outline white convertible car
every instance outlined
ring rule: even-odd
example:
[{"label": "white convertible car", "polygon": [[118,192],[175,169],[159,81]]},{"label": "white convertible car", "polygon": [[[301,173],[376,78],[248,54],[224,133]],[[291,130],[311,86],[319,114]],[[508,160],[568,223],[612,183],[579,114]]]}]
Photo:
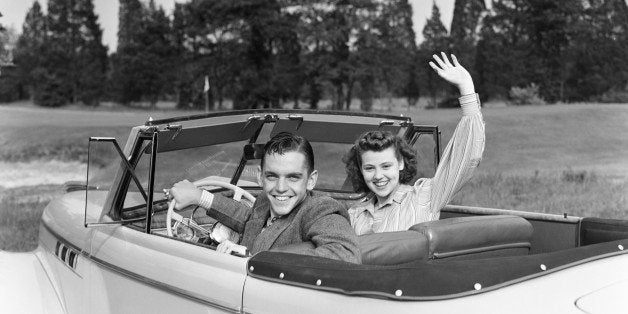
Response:
[{"label": "white convertible car", "polygon": [[555,215],[463,206],[446,206],[439,221],[414,225],[410,230],[359,237],[364,264],[360,265],[322,258],[269,251],[249,257],[216,253],[211,233],[229,231],[196,207],[173,213],[163,190],[186,178],[210,190],[250,203],[260,191],[255,180],[262,144],[279,131],[290,131],[304,136],[312,141],[320,174],[317,189],[349,205],[364,196],[352,192],[340,160],[358,134],[370,129],[386,129],[403,136],[421,152],[421,176],[431,176],[439,159],[439,132],[436,126],[415,125],[408,117],[315,111],[253,110],[207,114],[147,122],[133,129],[123,149],[112,138],[90,138],[87,182],[66,185],[67,194],[46,206],[41,222],[38,248],[28,253],[0,252],[0,313],[421,313],[628,313],[628,221]]}]

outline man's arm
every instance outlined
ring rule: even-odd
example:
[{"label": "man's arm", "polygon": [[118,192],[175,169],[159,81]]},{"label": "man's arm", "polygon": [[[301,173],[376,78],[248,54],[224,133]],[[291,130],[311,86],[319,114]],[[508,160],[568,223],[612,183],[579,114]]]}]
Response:
[{"label": "man's arm", "polygon": [[183,180],[174,184],[173,188],[169,191],[176,201],[175,209],[179,210],[188,206],[196,205],[203,207],[206,211],[208,216],[214,218],[226,226],[239,233],[243,232],[245,224],[251,212],[249,207],[235,200],[218,195],[215,195],[207,191],[198,189],[194,184],[187,180]]}]

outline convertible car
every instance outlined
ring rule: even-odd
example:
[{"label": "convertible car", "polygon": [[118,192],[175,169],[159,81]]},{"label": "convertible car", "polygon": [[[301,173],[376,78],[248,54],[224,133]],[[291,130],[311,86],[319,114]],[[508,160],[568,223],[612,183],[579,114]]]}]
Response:
[{"label": "convertible car", "polygon": [[66,183],[67,194],[47,205],[41,220],[38,248],[28,253],[0,252],[0,313],[404,313],[628,313],[628,304],[624,298],[628,290],[628,221],[450,205],[443,209],[440,220],[418,224],[406,231],[359,236],[363,262],[359,265],[324,258],[269,251],[249,256],[217,253],[215,239],[220,235],[238,239],[238,235],[193,206],[174,213],[164,191],[185,178],[206,189],[251,204],[261,192],[256,180],[263,144],[277,132],[288,131],[302,135],[312,141],[319,178],[315,193],[325,193],[349,206],[365,196],[352,191],[340,159],[359,133],[372,129],[385,129],[404,137],[420,151],[420,176],[431,177],[440,158],[440,134],[437,126],[415,124],[409,117],[321,111],[254,110],[214,113],[150,121],[133,128],[123,148],[113,138],[95,137],[89,139],[87,182]]}]

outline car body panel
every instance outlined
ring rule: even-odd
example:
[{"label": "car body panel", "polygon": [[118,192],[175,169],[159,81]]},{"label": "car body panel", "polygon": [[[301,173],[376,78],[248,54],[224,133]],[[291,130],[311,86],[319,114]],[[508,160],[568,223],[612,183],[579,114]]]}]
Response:
[{"label": "car body panel", "polygon": [[166,293],[158,300],[144,305],[142,312],[162,311],[166,309],[175,311],[183,304],[197,304],[203,312],[209,308],[233,312],[239,312],[241,305],[241,291],[246,275],[246,261],[241,258],[210,251],[205,248],[159,236],[147,234],[125,226],[109,226],[100,228],[94,233],[91,259],[96,262],[92,271],[93,280],[100,283],[98,290],[108,295],[99,297],[119,301],[114,302],[100,301],[109,304],[112,314],[123,310],[137,298],[137,291],[142,291],[141,287],[150,287],[152,292],[144,291],[146,298],[152,299],[151,293],[160,290]]},{"label": "car body panel", "polygon": [[628,280],[624,279],[617,282],[590,293],[579,298],[576,302],[576,306],[584,312],[587,313],[600,313],[613,314],[628,313],[628,303],[625,299],[628,292]]},{"label": "car body panel", "polygon": [[4,313],[65,313],[66,311],[64,303],[58,291],[61,291],[61,287],[54,287],[60,281],[50,277],[52,272],[44,255],[47,253],[40,247],[34,251],[23,253],[16,253],[0,251],[0,298],[2,301],[0,304],[0,311]]},{"label": "car body panel", "polygon": [[[250,313],[418,313],[583,313],[575,305],[576,300],[582,295],[606,286],[611,282],[628,279],[628,253],[601,259],[528,280],[522,281],[485,292],[447,299],[427,301],[408,301],[345,295],[283,284],[255,278],[247,279],[244,294],[244,312]],[[616,308],[627,305],[622,299],[616,299],[608,306]],[[293,305],[290,300],[300,300]]]}]

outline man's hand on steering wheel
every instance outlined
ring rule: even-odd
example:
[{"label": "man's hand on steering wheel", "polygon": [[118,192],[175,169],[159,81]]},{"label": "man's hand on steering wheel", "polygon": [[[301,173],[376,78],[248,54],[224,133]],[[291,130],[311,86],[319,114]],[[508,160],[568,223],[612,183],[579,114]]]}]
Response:
[{"label": "man's hand on steering wheel", "polygon": [[[164,190],[168,199],[172,198],[166,216],[166,228],[168,236],[173,237],[177,237],[176,226],[182,224],[209,236],[213,240],[217,242],[222,242],[226,240],[233,239],[237,240],[239,237],[238,233],[218,222],[214,225],[212,229],[208,230],[197,224],[192,217],[186,218],[175,212],[175,209],[180,210],[188,206],[197,206],[204,202],[203,206],[211,206],[211,200],[202,200],[203,196],[201,188],[205,190],[209,187],[220,187],[232,190],[234,193],[232,198],[236,201],[240,201],[244,198],[251,204],[255,203],[256,199],[252,194],[241,188],[227,182],[207,178],[192,183],[188,180],[184,180],[176,183],[171,190]],[[237,252],[243,256],[246,255],[246,248],[237,244],[237,249],[231,251]],[[175,224],[173,227],[173,220]]]},{"label": "man's hand on steering wheel", "polygon": [[187,180],[183,180],[174,184],[169,193],[173,197],[176,202],[175,209],[180,210],[187,207],[191,205],[198,205],[201,199],[202,191],[194,185],[194,184]]}]

